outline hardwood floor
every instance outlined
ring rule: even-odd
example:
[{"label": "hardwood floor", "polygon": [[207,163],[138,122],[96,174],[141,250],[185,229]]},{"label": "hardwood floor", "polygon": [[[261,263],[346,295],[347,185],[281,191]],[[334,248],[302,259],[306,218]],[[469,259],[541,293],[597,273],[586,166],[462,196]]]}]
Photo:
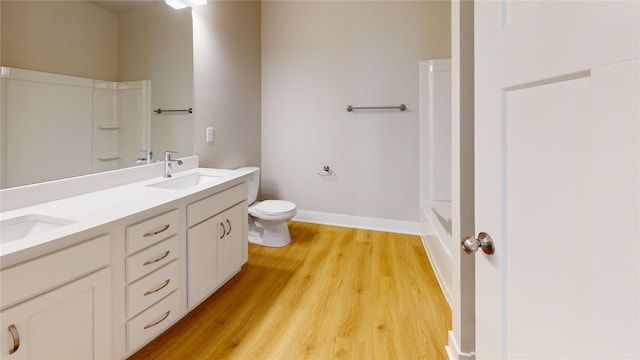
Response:
[{"label": "hardwood floor", "polygon": [[442,294],[419,237],[406,235],[296,222],[290,222],[292,244],[283,248],[271,248],[249,245],[249,261],[237,275],[203,303],[157,339],[133,355],[130,359],[418,359],[446,359],[447,332],[451,327],[451,311]]}]

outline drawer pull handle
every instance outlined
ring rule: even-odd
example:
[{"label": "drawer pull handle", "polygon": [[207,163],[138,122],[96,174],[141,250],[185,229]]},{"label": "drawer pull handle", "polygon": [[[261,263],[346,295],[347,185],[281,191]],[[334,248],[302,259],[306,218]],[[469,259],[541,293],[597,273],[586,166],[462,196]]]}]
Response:
[{"label": "drawer pull handle", "polygon": [[150,295],[159,291],[166,287],[170,282],[170,279],[167,279],[161,286],[153,290],[150,290],[144,293],[144,296]]},{"label": "drawer pull handle", "polygon": [[170,253],[170,250],[167,250],[165,253],[157,258],[150,260],[147,261],[143,263],[143,266],[149,265],[157,262],[162,260],[167,257]]},{"label": "drawer pull handle", "polygon": [[220,222],[220,226],[222,227],[222,231],[220,237],[219,237],[220,239],[224,238],[226,231],[226,230],[225,226],[223,222]]},{"label": "drawer pull handle", "polygon": [[10,333],[13,340],[13,345],[12,349],[9,350],[9,354],[11,354],[15,353],[18,349],[20,345],[20,339],[18,331],[15,325],[13,324],[12,324],[8,326],[8,330]]},{"label": "drawer pull handle", "polygon": [[227,230],[226,235],[229,235],[231,231],[231,224],[229,220],[230,219],[226,219],[226,223],[228,224],[228,232]]},{"label": "drawer pull handle", "polygon": [[147,329],[155,326],[167,319],[171,312],[171,310],[168,310],[161,319],[160,319],[145,326],[144,329]]},{"label": "drawer pull handle", "polygon": [[168,224],[166,225],[160,229],[156,230],[157,231],[149,232],[144,234],[143,237],[147,237],[156,235],[165,231],[169,229],[170,225],[171,224]]}]

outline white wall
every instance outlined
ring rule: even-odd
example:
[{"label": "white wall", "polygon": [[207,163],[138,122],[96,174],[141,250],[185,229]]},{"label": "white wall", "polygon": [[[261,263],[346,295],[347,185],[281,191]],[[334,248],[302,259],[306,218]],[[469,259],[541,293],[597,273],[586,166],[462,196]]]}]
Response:
[{"label": "white wall", "polygon": [[[261,78],[260,71],[260,9],[261,5],[259,1],[209,1],[206,5],[193,7],[194,67],[194,119],[194,153],[200,156],[200,165],[206,167],[234,168],[247,165],[260,166],[260,106],[261,102],[260,85]],[[214,127],[214,140],[211,144],[205,141],[205,131],[207,127]]]},{"label": "white wall", "polygon": [[105,80],[116,81],[118,67],[117,60],[117,30],[118,20],[116,14],[86,1],[10,1],[4,0],[0,2],[2,30],[0,35],[2,48],[0,62],[4,66]]},{"label": "white wall", "polygon": [[[294,201],[302,211],[353,217],[417,223],[419,219],[418,160],[419,60],[450,57],[450,1],[359,1],[355,2],[303,1],[269,1],[262,4],[262,190],[264,198],[280,198]],[[347,105],[362,106],[398,105],[405,103],[409,110],[346,112]],[[328,165],[334,170],[334,176],[324,177],[318,175],[324,165]]]}]

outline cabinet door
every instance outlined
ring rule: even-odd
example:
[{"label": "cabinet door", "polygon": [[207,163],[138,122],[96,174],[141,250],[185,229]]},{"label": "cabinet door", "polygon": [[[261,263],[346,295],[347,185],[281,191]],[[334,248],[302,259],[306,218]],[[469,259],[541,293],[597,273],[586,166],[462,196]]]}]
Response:
[{"label": "cabinet door", "polygon": [[229,209],[222,214],[223,227],[219,230],[225,230],[224,236],[219,236],[219,243],[218,256],[220,280],[225,281],[245,263],[246,259],[248,236],[246,232],[247,226],[247,210],[243,202]]},{"label": "cabinet door", "polygon": [[189,307],[195,306],[219,286],[218,273],[218,245],[219,237],[224,235],[224,225],[222,216],[218,215],[207,220],[189,229],[187,233],[188,261],[188,301]]},{"label": "cabinet door", "polygon": [[[110,286],[111,282],[110,269],[107,268],[55,289],[49,292],[26,301],[1,312],[0,322],[2,331],[0,357],[4,359],[111,359],[111,300]],[[11,350],[16,350],[10,355]]]}]

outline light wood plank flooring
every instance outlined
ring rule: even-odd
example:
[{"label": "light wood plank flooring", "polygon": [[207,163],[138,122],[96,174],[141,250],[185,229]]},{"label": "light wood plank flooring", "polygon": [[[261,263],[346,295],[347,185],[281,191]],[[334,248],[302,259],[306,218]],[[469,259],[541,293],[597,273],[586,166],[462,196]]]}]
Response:
[{"label": "light wood plank flooring", "polygon": [[292,244],[283,248],[269,248],[250,245],[248,262],[238,274],[212,296],[157,339],[133,355],[130,359],[410,359],[446,359],[444,348],[447,342],[447,332],[451,326],[451,311],[442,294],[419,237],[414,236],[296,222],[290,222]]}]

